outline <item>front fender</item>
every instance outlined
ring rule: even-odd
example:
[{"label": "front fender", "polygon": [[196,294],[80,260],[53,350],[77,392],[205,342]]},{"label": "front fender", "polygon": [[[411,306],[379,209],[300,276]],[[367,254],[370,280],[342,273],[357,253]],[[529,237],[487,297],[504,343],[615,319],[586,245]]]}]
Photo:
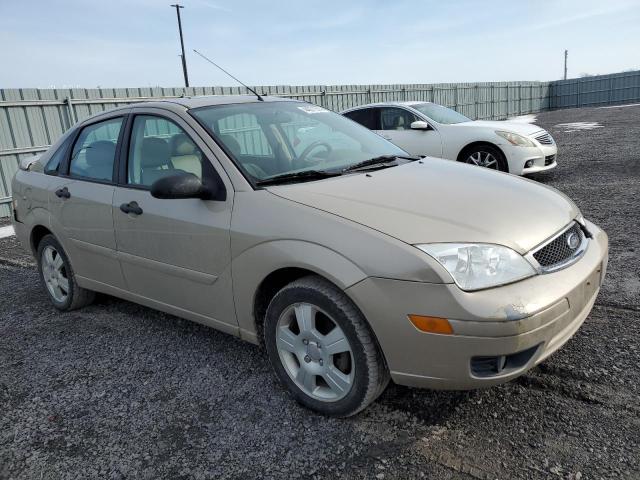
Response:
[{"label": "front fender", "polygon": [[256,334],[254,312],[254,299],[259,286],[266,277],[273,272],[285,268],[299,268],[308,270],[324,277],[342,289],[346,289],[367,277],[365,273],[355,264],[340,254],[326,247],[311,242],[296,240],[275,240],[261,243],[243,252],[232,260],[232,270],[234,289],[234,298],[239,326],[244,337],[252,341],[256,341]]}]

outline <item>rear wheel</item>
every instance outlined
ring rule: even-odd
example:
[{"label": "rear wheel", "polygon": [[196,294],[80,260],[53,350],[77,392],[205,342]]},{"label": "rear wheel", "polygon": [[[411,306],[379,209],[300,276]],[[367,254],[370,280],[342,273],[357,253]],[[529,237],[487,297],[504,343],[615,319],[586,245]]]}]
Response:
[{"label": "rear wheel", "polygon": [[474,165],[499,171],[508,172],[508,165],[503,153],[496,147],[486,144],[478,145],[466,148],[459,156],[458,160],[468,164]]},{"label": "rear wheel", "polygon": [[94,299],[95,293],[78,286],[73,270],[67,256],[62,247],[52,234],[48,234],[42,238],[38,246],[37,253],[38,267],[41,280],[54,306],[59,310],[66,311],[77,309],[90,304]]},{"label": "rear wheel", "polygon": [[278,377],[297,401],[306,407],[326,415],[345,417],[358,413],[379,396],[389,382],[389,376],[382,354],[372,333],[358,309],[342,291],[329,282],[319,277],[309,276],[295,281],[278,292],[269,304],[266,315],[264,333],[266,349],[271,363]]}]

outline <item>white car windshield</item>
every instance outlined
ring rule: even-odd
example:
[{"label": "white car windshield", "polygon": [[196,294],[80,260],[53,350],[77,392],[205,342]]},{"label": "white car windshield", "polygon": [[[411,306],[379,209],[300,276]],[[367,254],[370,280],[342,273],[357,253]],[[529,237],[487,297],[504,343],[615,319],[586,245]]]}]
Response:
[{"label": "white car windshield", "polygon": [[385,156],[407,156],[406,152],[355,122],[321,107],[301,102],[282,101],[278,102],[261,102],[201,107],[189,111],[224,148],[247,177],[255,183],[278,176],[315,171],[328,172],[340,172],[349,167],[373,158]]},{"label": "white car windshield", "polygon": [[472,120],[454,110],[432,103],[423,103],[419,104],[415,104],[410,106],[416,110],[417,110],[436,122],[442,124],[454,124],[473,121]]}]

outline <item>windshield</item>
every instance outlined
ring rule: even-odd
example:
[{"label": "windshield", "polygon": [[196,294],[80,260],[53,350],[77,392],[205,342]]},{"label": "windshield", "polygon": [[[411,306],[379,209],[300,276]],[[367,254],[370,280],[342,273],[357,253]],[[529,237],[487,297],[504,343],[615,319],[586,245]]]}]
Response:
[{"label": "windshield", "polygon": [[432,103],[422,103],[420,104],[414,104],[410,106],[416,110],[417,110],[436,122],[442,124],[454,124],[472,121],[472,120],[454,110]]},{"label": "windshield", "polygon": [[229,153],[246,176],[254,183],[277,176],[309,171],[340,172],[351,166],[372,158],[382,156],[407,155],[404,151],[353,121],[323,108],[306,103],[285,101],[281,102],[262,102],[202,107],[189,111]]}]

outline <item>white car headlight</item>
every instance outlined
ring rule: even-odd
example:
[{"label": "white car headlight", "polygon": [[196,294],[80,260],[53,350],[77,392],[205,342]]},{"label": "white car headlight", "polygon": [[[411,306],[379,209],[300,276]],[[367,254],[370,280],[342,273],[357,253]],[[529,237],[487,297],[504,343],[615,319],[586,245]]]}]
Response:
[{"label": "white car headlight", "polygon": [[496,134],[505,139],[513,145],[515,146],[532,147],[536,146],[533,141],[526,137],[512,132],[504,131],[495,131]]},{"label": "white car headlight", "polygon": [[483,289],[511,283],[535,275],[536,271],[530,263],[522,256],[508,247],[490,244],[446,243],[415,245],[420,249],[434,258],[450,273],[456,283],[462,290],[470,291]]}]

